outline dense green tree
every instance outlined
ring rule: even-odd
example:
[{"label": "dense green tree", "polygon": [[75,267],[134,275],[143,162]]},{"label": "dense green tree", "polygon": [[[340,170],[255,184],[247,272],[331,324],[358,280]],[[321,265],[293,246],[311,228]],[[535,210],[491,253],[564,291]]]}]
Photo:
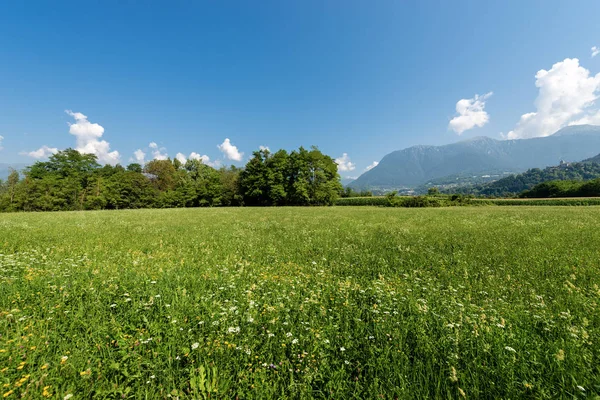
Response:
[{"label": "dense green tree", "polygon": [[37,162],[25,170],[25,177],[21,180],[18,173],[13,171],[6,182],[0,181],[0,211],[42,211],[160,207],[185,207],[255,205],[261,206],[282,205],[331,205],[342,190],[335,162],[316,148],[309,150],[301,148],[289,154],[284,149],[273,153],[263,149],[256,152],[245,168],[222,167],[218,170],[195,159],[189,160],[183,165],[177,160],[153,160],[145,165],[131,164],[125,168],[120,165],[99,165],[94,155],[82,154],[75,150],[69,149],[54,154],[46,161]]}]

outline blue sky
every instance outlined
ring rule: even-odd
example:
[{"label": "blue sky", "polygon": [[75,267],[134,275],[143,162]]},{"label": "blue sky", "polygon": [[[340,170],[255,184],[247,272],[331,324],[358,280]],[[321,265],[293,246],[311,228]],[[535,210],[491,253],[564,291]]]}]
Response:
[{"label": "blue sky", "polygon": [[57,148],[76,147],[97,153],[103,161],[129,163],[139,149],[147,160],[163,156],[208,157],[205,162],[243,165],[252,151],[267,145],[271,150],[316,145],[328,155],[340,158],[342,176],[359,176],[369,165],[391,151],[418,144],[444,144],[483,134],[495,138],[522,138],[547,135],[557,128],[574,123],[600,123],[597,100],[600,90],[600,55],[592,57],[594,46],[600,47],[600,3],[596,0],[571,2],[559,1],[342,1],[310,1],[216,2],[182,1],[140,3],[132,1],[56,2],[0,2],[0,112],[0,163],[32,162]]}]

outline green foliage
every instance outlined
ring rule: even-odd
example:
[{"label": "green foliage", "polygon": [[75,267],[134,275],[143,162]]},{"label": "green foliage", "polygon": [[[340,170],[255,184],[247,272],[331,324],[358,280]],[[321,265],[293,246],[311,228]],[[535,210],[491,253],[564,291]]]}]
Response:
[{"label": "green foliage", "polygon": [[465,398],[594,398],[600,395],[600,294],[599,221],[597,208],[521,207],[387,208],[360,207],[306,208],[133,210],[93,212],[3,214],[0,223],[0,380],[7,398],[105,398],[179,399],[223,398],[424,399]]},{"label": "green foliage", "polygon": [[373,196],[371,197],[342,197],[336,200],[335,205],[338,206],[387,206],[389,203],[388,199],[384,196]]},{"label": "green foliage", "polygon": [[551,181],[542,183],[535,186],[530,190],[523,192],[520,197],[527,198],[547,198],[570,197],[600,197],[600,178],[589,181]]},{"label": "green foliage", "polygon": [[17,172],[13,171],[6,182],[0,181],[0,211],[44,211],[143,208],[204,207],[252,205],[258,206],[305,205],[333,205],[342,190],[336,165],[332,158],[321,153],[316,147],[308,151],[302,148],[289,154],[284,149],[272,154],[267,150],[257,151],[244,169],[233,167],[216,169],[203,163],[199,160],[192,159],[183,164],[177,160],[152,160],[143,167],[138,164],[130,164],[126,169],[121,166],[99,165],[94,155],[80,153],[70,148],[51,156],[48,162],[37,162],[25,171],[25,179],[21,179]]},{"label": "green foliage", "polygon": [[600,164],[592,162],[582,162],[580,163],[564,164],[560,166],[549,167],[542,170],[537,168],[531,169],[524,173],[516,175],[511,175],[491,183],[469,187],[447,190],[454,192],[472,194],[482,196],[488,196],[501,197],[514,196],[539,184],[550,181],[585,181],[600,178]]},{"label": "green foliage", "polygon": [[332,158],[320,152],[315,146],[309,151],[301,147],[296,151],[292,151],[289,155],[284,149],[273,154],[266,150],[260,150],[253,153],[253,157],[248,163],[240,175],[239,183],[244,204],[257,206],[284,205],[333,205],[343,189],[337,170],[337,166]]},{"label": "green foliage", "polygon": [[370,191],[366,190],[357,191],[352,188],[352,187],[348,186],[343,189],[341,196],[343,198],[365,197],[372,197],[373,195],[374,194]]}]

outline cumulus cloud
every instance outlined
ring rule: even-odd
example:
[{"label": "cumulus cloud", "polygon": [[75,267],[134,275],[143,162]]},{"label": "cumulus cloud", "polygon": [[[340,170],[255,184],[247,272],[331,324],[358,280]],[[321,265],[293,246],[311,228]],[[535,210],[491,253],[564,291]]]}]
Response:
[{"label": "cumulus cloud", "polygon": [[365,168],[365,171],[368,171],[372,169],[378,165],[380,163],[376,161],[373,161],[373,163],[369,165]]},{"label": "cumulus cloud", "polygon": [[50,155],[55,154],[58,152],[58,148],[52,148],[45,145],[40,148],[36,150],[29,152],[22,152],[19,154],[26,155],[33,158],[38,159],[48,158]]},{"label": "cumulus cloud", "polygon": [[146,153],[141,149],[137,149],[134,153],[134,159],[133,157],[132,161],[134,160],[138,163],[143,165],[144,163],[145,165],[145,159]]},{"label": "cumulus cloud", "polygon": [[490,92],[482,96],[476,95],[470,99],[461,99],[456,104],[456,111],[459,115],[453,118],[449,123],[448,127],[459,135],[460,135],[465,131],[476,127],[482,127],[489,122],[489,114],[484,110],[486,101],[494,92]]},{"label": "cumulus cloud", "polygon": [[96,155],[99,161],[104,163],[115,164],[119,162],[120,156],[118,151],[110,151],[110,144],[104,140],[100,140],[104,133],[104,128],[99,124],[89,122],[87,116],[78,112],[74,112],[70,110],[65,110],[67,114],[74,118],[76,122],[69,124],[69,133],[76,137],[76,150],[85,154],[92,154]]},{"label": "cumulus cloud", "polygon": [[536,75],[536,85],[539,89],[538,95],[534,103],[536,111],[528,113],[522,115],[515,128],[505,136],[509,139],[516,139],[549,136],[568,124],[589,123],[598,119],[598,110],[592,108],[600,93],[600,73],[594,76],[590,76],[590,71],[581,66],[578,59],[568,59],[554,64],[550,70],[539,70]]},{"label": "cumulus cloud", "polygon": [[3,149],[2,144],[3,139],[4,141],[4,137],[0,135],[0,150],[1,150]]},{"label": "cumulus cloud", "polygon": [[347,153],[342,153],[344,154],[340,157],[336,158],[335,161],[338,166],[338,170],[343,172],[355,170],[355,164],[351,162],[350,158]]},{"label": "cumulus cloud", "polygon": [[591,56],[592,58],[600,54],[600,47],[596,46],[593,46],[591,49]]},{"label": "cumulus cloud", "polygon": [[187,160],[186,156],[180,152],[176,154],[175,159],[176,159],[183,164],[185,164]]},{"label": "cumulus cloud", "polygon": [[190,153],[189,157],[187,157],[182,153],[177,153],[176,157],[182,164],[186,163],[188,159],[193,160],[198,160],[202,162],[203,164],[214,167],[218,167],[221,161],[217,160],[213,162],[211,161],[209,156],[205,155],[200,155],[199,153],[193,152],[191,153]]},{"label": "cumulus cloud", "polygon": [[227,159],[235,161],[241,161],[244,153],[240,152],[236,146],[231,143],[229,138],[226,138],[223,143],[217,146],[219,149]]},{"label": "cumulus cloud", "polygon": [[166,160],[168,159],[168,155],[166,152],[166,148],[162,147],[159,148],[157,144],[155,142],[151,142],[149,145],[152,154],[153,160]]}]

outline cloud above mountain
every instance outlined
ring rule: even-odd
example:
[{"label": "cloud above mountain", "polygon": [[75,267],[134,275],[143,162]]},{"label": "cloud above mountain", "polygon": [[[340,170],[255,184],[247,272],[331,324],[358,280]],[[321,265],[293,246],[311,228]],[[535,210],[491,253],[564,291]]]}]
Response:
[{"label": "cloud above mountain", "polygon": [[482,127],[489,122],[489,116],[485,109],[486,100],[492,96],[493,92],[490,92],[482,96],[476,95],[472,98],[459,100],[456,104],[456,112],[459,114],[449,122],[448,128],[460,135],[466,131],[476,127]]},{"label": "cloud above mountain", "polygon": [[342,172],[346,172],[351,171],[355,169],[355,164],[351,162],[351,160],[348,154],[346,153],[342,153],[344,154],[340,157],[336,158],[335,161],[338,166],[338,170]]},{"label": "cloud above mountain", "polygon": [[373,163],[372,163],[365,168],[365,171],[368,171],[372,169],[378,165],[380,163],[377,161],[373,161]]},{"label": "cloud above mountain", "polygon": [[550,70],[539,70],[535,76],[538,95],[534,103],[536,110],[522,115],[515,128],[505,136],[509,139],[518,139],[549,136],[567,125],[600,122],[600,114],[595,101],[600,97],[600,73],[593,76],[588,69],[581,66],[577,58],[567,59],[554,64]]}]

